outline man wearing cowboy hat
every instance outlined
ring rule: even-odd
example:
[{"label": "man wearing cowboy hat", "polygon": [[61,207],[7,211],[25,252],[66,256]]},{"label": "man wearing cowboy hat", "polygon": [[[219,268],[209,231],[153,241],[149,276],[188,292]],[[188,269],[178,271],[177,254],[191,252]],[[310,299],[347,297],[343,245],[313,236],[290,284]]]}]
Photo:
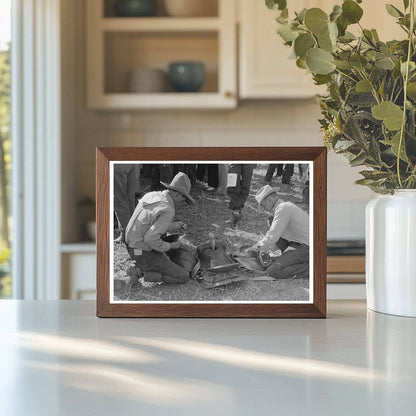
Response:
[{"label": "man wearing cowboy hat", "polygon": [[250,251],[260,251],[281,249],[282,253],[267,269],[269,275],[275,278],[287,278],[296,276],[307,278],[309,275],[309,215],[293,203],[284,201],[280,198],[284,195],[280,194],[278,188],[273,188],[269,185],[266,185],[257,192],[255,198],[262,209],[273,214],[269,230],[265,236],[257,243],[248,249]]},{"label": "man wearing cowboy hat", "polygon": [[144,282],[161,282],[175,284],[186,283],[189,279],[189,273],[179,265],[171,261],[167,254],[169,250],[179,248],[179,242],[166,242],[161,237],[167,232],[175,233],[185,226],[182,222],[173,222],[176,206],[184,202],[196,203],[190,195],[191,185],[189,178],[185,173],[179,172],[169,184],[160,182],[167,189],[162,191],[149,192],[141,198],[127,226],[125,240],[130,257],[136,262],[136,266],[144,273]]}]

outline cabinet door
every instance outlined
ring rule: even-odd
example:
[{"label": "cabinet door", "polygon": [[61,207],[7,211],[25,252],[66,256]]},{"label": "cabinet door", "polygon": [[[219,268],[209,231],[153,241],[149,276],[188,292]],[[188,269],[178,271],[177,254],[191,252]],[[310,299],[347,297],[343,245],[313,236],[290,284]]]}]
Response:
[{"label": "cabinet door", "polygon": [[[268,9],[263,0],[239,0],[240,25],[239,84],[241,98],[304,98],[316,95],[319,90],[314,84],[310,74],[296,66],[295,60],[289,58],[291,49],[284,45],[280,37],[276,32],[277,26],[275,18],[279,13]],[[306,7],[313,7],[310,0],[291,0],[290,5],[290,12],[299,11]]]},{"label": "cabinet door", "polygon": [[[277,26],[275,18],[279,13],[267,9],[264,0],[238,0],[240,23],[239,86],[241,98],[303,98],[313,96],[324,91],[322,87],[315,86],[309,74],[305,71],[298,68],[294,60],[289,58],[290,50],[276,33]],[[386,11],[384,3],[377,1],[368,1],[361,4],[364,14],[361,24],[367,28],[376,28],[382,40],[402,39],[404,34],[394,20]],[[334,4],[341,4],[340,0],[292,0],[288,2],[290,14],[296,11],[300,11],[304,8],[319,7],[329,13]],[[402,0],[393,0],[388,2],[396,5],[399,9],[403,8]],[[358,25],[352,25],[348,29],[357,34],[361,31]]]}]

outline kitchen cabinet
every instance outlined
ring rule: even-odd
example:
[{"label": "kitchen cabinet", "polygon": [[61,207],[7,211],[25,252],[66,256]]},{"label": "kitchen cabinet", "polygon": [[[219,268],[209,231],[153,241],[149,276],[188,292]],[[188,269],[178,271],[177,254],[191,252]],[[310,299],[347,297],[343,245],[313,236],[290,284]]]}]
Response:
[{"label": "kitchen cabinet", "polygon": [[[295,60],[289,59],[290,49],[284,45],[280,37],[276,32],[277,27],[275,18],[279,12],[268,10],[263,1],[239,0],[239,95],[243,99],[309,98],[319,93],[320,88],[314,85],[311,75],[296,66]],[[308,0],[294,0],[289,3],[290,10],[299,11],[306,7],[320,6],[320,2]]]},{"label": "kitchen cabinet", "polygon": [[[198,17],[170,17],[162,14],[155,17],[116,17],[112,11],[113,2],[105,0],[88,0],[86,4],[87,10],[87,42],[86,55],[87,67],[87,104],[89,109],[135,109],[150,108],[187,109],[234,108],[237,104],[237,79],[236,58],[237,54],[236,35],[236,9],[234,0],[208,0],[217,3],[218,16]],[[168,71],[169,63],[177,61],[200,61],[205,65],[206,78],[201,91],[193,93],[178,93],[166,88],[166,92],[150,93],[137,93],[128,91],[127,80],[131,71],[146,68]]]},{"label": "kitchen cabinet", "polygon": [[[263,1],[239,0],[239,96],[243,99],[272,99],[305,98],[312,97],[325,91],[324,87],[319,87],[314,85],[311,75],[296,66],[295,60],[288,58],[291,52],[290,48],[284,45],[282,40],[276,32],[277,26],[275,18],[279,12],[268,10]],[[399,39],[404,37],[404,33],[387,12],[383,4],[373,1],[368,1],[361,4],[364,10],[364,15],[361,23],[364,28],[377,28],[381,40]],[[288,2],[289,12],[300,11],[304,8],[319,7],[327,12],[331,11],[334,4],[342,3],[336,0],[293,0]],[[349,26],[350,31],[358,33],[360,29],[358,25]],[[403,8],[401,0],[395,0],[391,2],[401,9]]]}]

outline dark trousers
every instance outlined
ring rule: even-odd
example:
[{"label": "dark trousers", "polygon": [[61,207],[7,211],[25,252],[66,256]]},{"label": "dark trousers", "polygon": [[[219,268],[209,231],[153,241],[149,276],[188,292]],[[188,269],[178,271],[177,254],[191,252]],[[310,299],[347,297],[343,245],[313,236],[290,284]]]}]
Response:
[{"label": "dark trousers", "polygon": [[173,178],[173,169],[171,164],[156,164],[152,166],[151,177],[152,180],[151,185],[151,190],[154,191],[159,190],[164,188],[160,183],[160,181],[170,184]]},{"label": "dark trousers", "polygon": [[158,280],[170,284],[183,284],[188,282],[191,274],[174,262],[168,256],[169,252],[165,253],[153,250],[147,251],[142,250],[142,255],[134,255],[134,249],[128,248],[128,252],[130,256],[135,262],[137,267],[143,272],[155,272],[160,274],[160,279]]},{"label": "dark trousers", "polygon": [[197,165],[196,176],[197,180],[202,181],[206,180],[205,179],[207,168],[207,164],[199,164]]},{"label": "dark trousers", "polygon": [[269,164],[268,167],[264,180],[270,183],[272,179],[275,172],[276,170],[276,176],[281,176],[282,174],[284,164]]},{"label": "dark trousers", "polygon": [[251,183],[253,172],[255,165],[253,164],[231,164],[230,166],[229,173],[237,173],[237,182],[235,187],[227,187],[227,194],[230,199],[230,210],[239,210],[243,208],[247,199],[249,195]]},{"label": "dark trousers", "polygon": [[269,164],[266,175],[265,176],[264,181],[270,183],[273,177],[274,172],[276,171],[276,176],[282,176],[282,183],[287,184],[289,184],[294,172],[294,164]]},{"label": "dark trousers", "polygon": [[208,184],[210,187],[217,188],[219,184],[219,175],[218,164],[207,164],[208,176]]},{"label": "dark trousers", "polygon": [[114,209],[121,229],[125,231],[126,227],[135,208],[135,193],[138,186],[139,174],[139,165],[131,164],[114,164]]},{"label": "dark trousers", "polygon": [[277,279],[281,279],[290,278],[295,276],[299,278],[309,278],[309,247],[303,244],[299,244],[294,247],[294,249],[284,251],[281,256],[276,259],[268,268],[267,271],[270,276]]}]

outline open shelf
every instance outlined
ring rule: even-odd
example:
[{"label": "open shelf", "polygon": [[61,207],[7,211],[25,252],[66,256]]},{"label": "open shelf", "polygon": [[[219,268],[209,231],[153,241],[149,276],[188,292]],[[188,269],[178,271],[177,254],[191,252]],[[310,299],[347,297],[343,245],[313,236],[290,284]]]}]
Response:
[{"label": "open shelf", "polygon": [[[114,17],[114,0],[87,0],[87,105],[92,109],[186,109],[224,109],[235,108],[237,104],[236,43],[236,30],[230,30],[230,26],[236,28],[236,14],[234,1],[226,0],[213,0],[217,10],[215,16],[205,17],[167,17],[163,10],[155,17]],[[167,82],[166,87],[160,87],[153,75],[154,88],[148,88],[149,84],[136,84],[135,91],[161,91],[152,93],[129,92],[129,77],[132,72],[142,69],[150,69],[163,70],[167,80],[170,63],[184,61],[202,62],[205,69],[205,79],[200,91],[193,93],[176,93]]]},{"label": "open shelf", "polygon": [[[219,8],[218,6],[219,0],[203,0],[203,6],[205,9],[203,16],[194,16],[197,17],[218,17],[218,12]],[[115,6],[116,0],[104,0],[102,4],[103,4],[102,12],[101,13],[102,17],[107,18],[116,17],[115,10]],[[177,18],[169,15],[165,2],[165,0],[158,0],[158,9],[156,17],[161,17],[161,16],[168,17],[172,19]],[[146,17],[146,19],[154,19],[155,17]],[[123,17],[123,19],[131,19],[133,18],[127,17]],[[193,19],[193,17],[188,17],[185,19]],[[98,2],[103,0],[94,0]],[[172,0],[177,1],[179,0]],[[226,0],[231,1],[233,0]]]},{"label": "open shelf", "polygon": [[144,18],[121,18],[116,17],[112,18],[106,18],[101,20],[100,25],[103,31],[114,31],[123,32],[127,31],[148,32],[184,31],[182,32],[193,31],[215,31],[219,30],[221,22],[219,18],[214,17],[198,18],[174,18],[166,17]]},{"label": "open shelf", "polygon": [[[128,78],[131,71],[141,68],[150,68],[164,70],[167,79],[169,64],[176,61],[195,61],[204,63],[206,75],[205,80],[200,92],[190,94],[197,95],[203,93],[211,93],[218,92],[218,41],[216,33],[183,33],[179,32],[147,33],[125,32],[119,33],[112,32],[105,34],[104,47],[104,60],[105,83],[104,90],[106,94],[123,93],[132,94],[128,89]],[[175,93],[167,81],[165,91],[160,93]]]}]

